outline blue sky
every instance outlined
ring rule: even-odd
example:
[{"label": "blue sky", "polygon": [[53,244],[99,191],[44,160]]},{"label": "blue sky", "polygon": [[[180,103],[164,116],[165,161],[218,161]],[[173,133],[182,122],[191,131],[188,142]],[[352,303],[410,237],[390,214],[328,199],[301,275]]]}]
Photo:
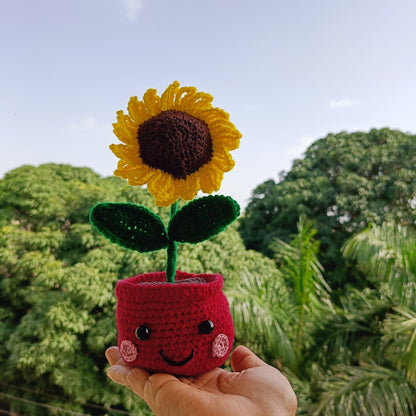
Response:
[{"label": "blue sky", "polygon": [[117,161],[107,146],[117,141],[111,130],[116,111],[126,108],[129,97],[135,95],[141,97],[147,88],[156,88],[160,93],[176,79],[183,85],[192,85],[214,96],[214,105],[225,109],[243,136],[239,150],[233,151],[236,167],[224,176],[221,193],[232,196],[244,206],[252,191],[257,185],[270,178],[277,180],[279,171],[288,171],[294,158],[299,158],[310,143],[331,133],[389,127],[416,134],[416,2],[412,0],[259,0],[255,1],[241,0],[15,0],[2,2],[0,21],[1,64],[0,69],[0,134],[2,146],[0,157],[0,177],[10,170],[21,165],[54,162],[90,167],[104,176],[112,175]]}]

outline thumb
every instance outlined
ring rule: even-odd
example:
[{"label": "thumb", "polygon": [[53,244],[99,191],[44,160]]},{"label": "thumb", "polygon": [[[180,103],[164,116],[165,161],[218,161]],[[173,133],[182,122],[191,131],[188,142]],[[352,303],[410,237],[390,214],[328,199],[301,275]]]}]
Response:
[{"label": "thumb", "polygon": [[249,368],[267,366],[267,364],[254,354],[251,350],[244,346],[238,346],[233,352],[231,358],[231,365],[234,372],[240,372]]}]

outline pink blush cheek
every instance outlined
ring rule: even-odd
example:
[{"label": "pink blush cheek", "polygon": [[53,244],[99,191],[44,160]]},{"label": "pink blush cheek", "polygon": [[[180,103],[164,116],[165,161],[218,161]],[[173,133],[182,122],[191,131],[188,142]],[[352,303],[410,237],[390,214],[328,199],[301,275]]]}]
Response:
[{"label": "pink blush cheek", "polygon": [[134,361],[137,357],[137,350],[135,346],[131,341],[125,340],[121,342],[119,350],[122,357],[126,362],[130,362]]},{"label": "pink blush cheek", "polygon": [[229,340],[226,334],[219,334],[215,339],[213,342],[212,347],[212,356],[215,358],[220,358],[224,357],[227,353],[229,349]]}]

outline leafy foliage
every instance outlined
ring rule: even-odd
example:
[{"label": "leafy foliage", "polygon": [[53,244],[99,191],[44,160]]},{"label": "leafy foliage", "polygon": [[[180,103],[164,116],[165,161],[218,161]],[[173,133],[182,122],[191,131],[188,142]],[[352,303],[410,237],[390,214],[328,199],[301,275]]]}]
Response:
[{"label": "leafy foliage", "polygon": [[[117,280],[145,272],[165,270],[166,254],[162,251],[143,254],[122,248],[112,243],[95,231],[88,221],[91,207],[102,201],[144,204],[168,223],[169,211],[156,207],[151,196],[141,188],[128,186],[124,181],[114,178],[101,178],[89,169],[50,164],[38,167],[25,166],[10,172],[0,182],[0,370],[2,374],[0,393],[27,400],[32,404],[9,399],[10,410],[20,414],[43,415],[60,413],[55,408],[63,408],[82,413],[115,415],[121,410],[143,415],[151,414],[144,403],[126,389],[109,382],[105,374],[107,364],[103,353],[107,347],[116,343],[115,304],[114,286]],[[271,261],[263,265],[263,255],[246,250],[234,225],[219,236],[195,246],[186,244],[180,246],[179,267],[190,272],[219,272],[223,274],[228,289],[239,279],[242,270],[259,271],[267,276],[274,267]],[[35,406],[32,402],[54,405],[55,409]]]},{"label": "leafy foliage", "polygon": [[269,362],[273,362],[279,366],[283,365],[293,369],[296,365],[296,355],[293,340],[293,332],[291,326],[291,321],[296,314],[294,305],[291,301],[290,297],[281,274],[277,270],[266,275],[257,272],[253,273],[246,272],[240,275],[240,283],[227,292],[236,332],[236,340],[249,346]]},{"label": "leafy foliage", "polygon": [[325,368],[335,364],[351,364],[363,361],[370,361],[384,353],[381,343],[383,334],[380,324],[392,310],[392,304],[390,300],[385,298],[380,298],[377,291],[367,289],[363,291],[351,290],[349,295],[341,298],[341,307],[335,307],[323,317],[320,326],[315,326],[312,337],[321,341],[308,351],[311,360],[318,363]]},{"label": "leafy foliage", "polygon": [[363,232],[350,239],[344,246],[344,252],[346,256],[354,256],[357,260],[361,268],[369,277],[370,282],[380,285],[382,291],[390,296],[394,300],[416,310],[416,247],[414,235],[414,231],[401,225],[396,226],[394,222],[386,222],[379,227],[370,226]]},{"label": "leafy foliage", "polygon": [[229,292],[229,297],[234,320],[237,328],[244,328],[241,334],[245,340],[252,340],[253,347],[264,357],[270,361],[275,361],[276,365],[287,368],[296,376],[302,376],[306,369],[304,359],[306,350],[310,348],[314,341],[311,337],[311,332],[320,322],[331,306],[329,298],[329,288],[321,275],[322,268],[316,257],[319,247],[319,242],[312,239],[317,232],[311,223],[302,218],[298,223],[298,235],[288,244],[280,240],[275,240],[272,246],[280,268],[272,275],[267,276],[248,274],[243,275],[241,283],[233,291]]},{"label": "leafy foliage", "polygon": [[[415,260],[416,234],[412,229],[389,222],[369,227],[349,240],[343,248],[349,262],[356,262],[369,285],[363,289],[349,289],[335,299],[324,279],[325,273],[320,263],[319,222],[297,217],[295,233],[286,240],[271,239],[269,247],[274,259],[266,258],[256,251],[246,250],[235,223],[220,235],[196,245],[184,244],[179,245],[178,269],[195,273],[221,273],[225,280],[225,291],[230,303],[236,330],[236,342],[248,345],[270,363],[279,367],[291,380],[299,399],[299,415],[416,415],[416,310],[415,306],[416,276]],[[89,209],[99,202],[130,202],[148,206],[160,216],[165,224],[169,223],[170,213],[153,205],[151,196],[143,189],[131,187],[116,178],[101,178],[90,170],[62,165],[43,165],[37,168],[26,166],[10,172],[0,183],[0,370],[3,376],[0,382],[1,406],[10,406],[10,410],[25,415],[61,414],[59,408],[90,415],[150,414],[148,407],[126,389],[108,381],[105,374],[104,350],[116,342],[115,303],[114,287],[117,280],[144,272],[165,270],[166,255],[162,250],[144,254],[115,245],[96,232],[88,222]],[[39,407],[37,402],[50,407]]]},{"label": "leafy foliage", "polygon": [[341,365],[333,368],[331,373],[325,375],[325,379],[321,385],[323,391],[319,404],[311,409],[311,415],[316,416],[360,415],[365,416],[386,415],[415,416],[414,399],[414,388],[410,383],[405,381],[402,372],[372,364],[364,364],[357,367]]},{"label": "leafy foliage", "polygon": [[280,271],[286,278],[288,285],[292,287],[294,298],[294,302],[297,306],[296,325],[296,362],[299,364],[303,355],[302,350],[308,346],[308,341],[310,328],[316,326],[316,320],[321,319],[326,304],[328,307],[329,296],[330,288],[324,279],[322,273],[323,269],[318,260],[317,256],[319,249],[319,241],[312,241],[317,231],[310,222],[306,221],[305,217],[301,217],[298,223],[298,232],[296,236],[290,244],[288,244],[281,240],[275,240],[270,246],[280,267]]},{"label": "leafy foliage", "polygon": [[318,232],[317,238],[321,241],[321,253],[319,258],[328,274],[327,280],[333,288],[351,282],[357,285],[360,278],[342,258],[340,249],[348,238],[365,228],[369,223],[380,224],[387,220],[394,220],[402,224],[413,224],[416,219],[415,205],[416,189],[416,136],[385,128],[380,130],[374,129],[367,133],[362,132],[331,134],[314,142],[307,150],[303,159],[296,160],[289,172],[281,176],[279,183],[270,180],[258,186],[254,191],[244,217],[241,221],[240,231],[247,247],[258,250],[271,256],[270,243],[276,238],[288,242],[296,231],[296,224],[300,215],[316,221]]},{"label": "leafy foliage", "polygon": [[321,371],[315,382],[314,403],[309,409],[313,415],[353,414],[376,415],[384,414],[405,415],[416,415],[416,311],[414,297],[407,295],[414,292],[416,277],[414,270],[414,248],[416,244],[416,235],[414,231],[391,223],[386,223],[380,226],[372,226],[349,240],[344,247],[345,254],[354,257],[363,271],[368,274],[369,281],[373,283],[373,288],[362,291],[355,290],[341,299],[342,307],[334,309],[316,330],[313,337],[321,340],[321,344],[310,351],[312,359],[321,365]]}]

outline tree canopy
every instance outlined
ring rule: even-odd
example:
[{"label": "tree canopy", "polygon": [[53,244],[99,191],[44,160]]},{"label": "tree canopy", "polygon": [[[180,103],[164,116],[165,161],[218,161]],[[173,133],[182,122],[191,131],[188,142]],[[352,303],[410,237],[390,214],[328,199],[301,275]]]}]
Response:
[{"label": "tree canopy", "polygon": [[340,250],[345,241],[355,233],[364,229],[369,223],[380,224],[387,220],[393,220],[401,224],[413,225],[416,218],[416,136],[385,128],[362,132],[331,134],[314,142],[306,151],[303,159],[296,160],[288,173],[282,174],[279,183],[269,180],[261,184],[253,191],[251,200],[240,223],[240,231],[247,248],[255,249],[271,256],[270,244],[277,238],[288,242],[296,232],[296,225],[300,214],[316,222],[322,252],[320,260],[329,274],[328,281],[334,285],[342,285],[351,277],[341,256]]},{"label": "tree canopy", "polygon": [[[131,202],[144,205],[165,219],[169,218],[169,210],[155,207],[151,194],[139,187],[133,187],[116,178],[102,178],[88,168],[76,168],[66,165],[47,164],[39,167],[24,166],[8,173],[0,182],[0,367],[2,377],[0,392],[13,397],[9,401],[12,410],[25,414],[44,415],[48,410],[17,400],[22,399],[88,414],[118,414],[117,410],[148,414],[146,406],[128,390],[108,382],[105,373],[106,363],[104,355],[105,348],[116,344],[115,298],[114,287],[117,280],[146,272],[165,270],[166,252],[162,250],[143,254],[120,247],[101,236],[89,223],[89,210],[98,202]],[[224,277],[226,288],[236,285],[243,270],[270,275],[276,272],[273,262],[256,252],[246,250],[237,230],[237,225],[233,225],[220,235],[197,245],[180,244],[177,268],[189,272],[220,272]]]},{"label": "tree canopy", "polygon": [[[348,239],[343,246],[343,254],[361,270],[369,287],[361,290],[351,289],[335,296],[325,281],[325,271],[318,259],[322,257],[317,236],[322,233],[316,225],[319,217],[310,222],[302,215],[296,221],[294,235],[285,241],[273,238],[269,247],[273,260],[245,247],[235,224],[216,237],[198,244],[179,244],[178,269],[190,272],[220,272],[223,276],[236,331],[236,342],[247,345],[268,362],[282,370],[289,378],[298,396],[299,413],[320,416],[355,413],[371,416],[383,414],[416,415],[415,310],[416,278],[416,234],[412,228],[386,220],[381,226],[373,225]],[[106,380],[104,350],[116,343],[115,298],[114,287],[118,280],[145,272],[165,270],[166,250],[140,253],[113,244],[97,232],[88,221],[90,208],[98,202],[130,202],[142,204],[158,213],[166,224],[169,217],[169,209],[157,209],[152,198],[143,188],[129,186],[121,179],[100,177],[89,169],[50,164],[37,167],[25,166],[8,173],[0,182],[0,372],[0,407],[23,415],[82,414],[94,415],[151,414],[145,404],[126,389]],[[411,210],[401,212],[393,203],[384,210],[386,217],[392,214],[401,223],[411,222]],[[269,192],[281,188],[270,181]],[[346,235],[353,232],[345,228]]]},{"label": "tree canopy", "polygon": [[373,286],[360,291],[353,289],[341,298],[341,307],[336,307],[329,311],[312,337],[321,341],[308,351],[315,366],[314,385],[311,412],[314,416],[324,416],[338,414],[383,415],[416,415],[416,277],[415,263],[416,249],[416,235],[414,230],[387,221],[380,226],[372,226],[350,238],[343,248],[344,255],[355,258],[359,267],[367,274]]}]

